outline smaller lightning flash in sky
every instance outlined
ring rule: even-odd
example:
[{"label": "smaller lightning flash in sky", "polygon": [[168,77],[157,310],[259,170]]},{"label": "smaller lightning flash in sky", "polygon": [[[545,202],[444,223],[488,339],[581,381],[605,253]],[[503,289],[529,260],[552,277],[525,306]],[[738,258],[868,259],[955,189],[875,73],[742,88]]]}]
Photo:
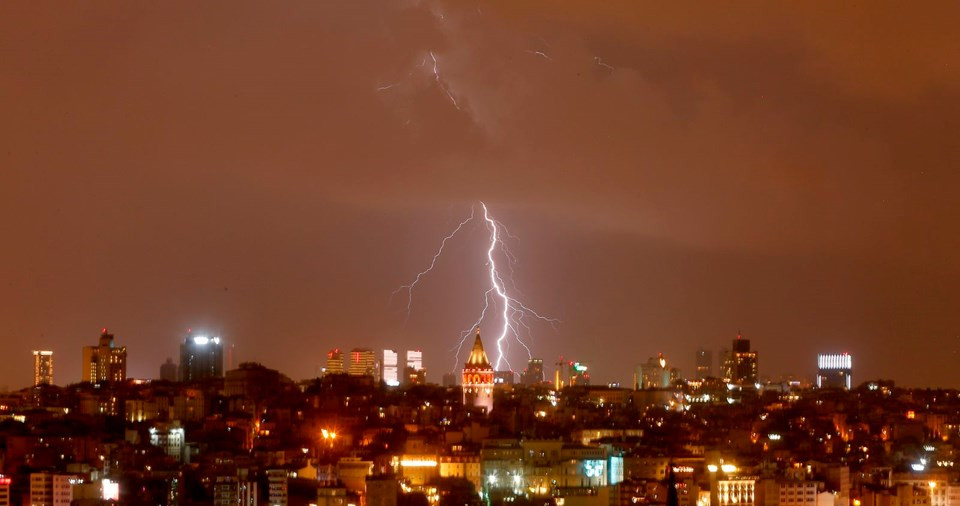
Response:
[{"label": "smaller lightning flash in sky", "polygon": [[[529,359],[533,357],[528,343],[532,338],[532,330],[527,321],[537,320],[551,324],[559,323],[559,320],[542,315],[523,303],[512,294],[516,291],[513,281],[513,266],[516,262],[516,258],[503,240],[503,236],[511,237],[505,226],[494,218],[484,202],[479,202],[482,212],[483,223],[490,234],[488,245],[485,252],[489,283],[483,294],[484,303],[479,316],[473,324],[461,333],[460,339],[455,349],[455,368],[464,343],[474,330],[487,316],[489,310],[494,307],[500,320],[497,324],[496,341],[497,356],[493,367],[499,371],[504,364],[508,369],[512,368],[505,355],[512,341],[519,343],[527,353]],[[418,273],[410,283],[399,287],[393,295],[406,291],[407,297],[406,315],[408,319],[412,309],[413,292],[422,279],[434,269],[448,242],[452,239],[470,222],[476,218],[475,206],[471,206],[471,215],[459,223],[448,235],[444,237],[426,269]],[[497,265],[497,258],[500,254],[505,259],[510,286],[504,281],[503,270]]]},{"label": "smaller lightning flash in sky", "polygon": [[432,60],[433,64],[433,69],[432,67],[433,74],[438,85],[445,93],[456,109],[460,110],[459,104],[443,81],[441,79],[438,63],[437,59],[433,51],[429,51],[429,55]]}]

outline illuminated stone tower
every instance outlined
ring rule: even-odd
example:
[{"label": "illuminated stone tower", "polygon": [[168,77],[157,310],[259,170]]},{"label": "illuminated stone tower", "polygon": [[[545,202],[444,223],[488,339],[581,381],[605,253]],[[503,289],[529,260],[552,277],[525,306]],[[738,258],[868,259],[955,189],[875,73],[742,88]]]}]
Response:
[{"label": "illuminated stone tower", "polygon": [[463,370],[462,382],[463,398],[464,405],[484,408],[487,415],[492,411],[493,403],[494,370],[487,357],[482,344],[479,327],[478,326],[474,345]]}]

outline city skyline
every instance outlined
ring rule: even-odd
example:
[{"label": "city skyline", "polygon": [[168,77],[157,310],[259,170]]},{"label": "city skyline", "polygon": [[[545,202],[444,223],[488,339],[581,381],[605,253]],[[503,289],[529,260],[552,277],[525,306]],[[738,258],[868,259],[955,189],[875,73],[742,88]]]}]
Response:
[{"label": "city skyline", "polygon": [[[296,377],[311,377],[330,348],[424,349],[427,370],[442,374],[458,362],[448,351],[481,311],[489,233],[482,223],[471,223],[449,243],[434,272],[418,287],[411,317],[391,294],[428,264],[440,242],[481,199],[509,230],[515,282],[525,304],[562,322],[533,332],[533,353],[548,365],[561,355],[589,364],[594,381],[628,383],[637,364],[662,352],[688,373],[697,346],[717,350],[741,328],[761,355],[761,375],[804,374],[796,357],[845,351],[858,357],[857,378],[889,378],[908,386],[960,386],[953,369],[960,346],[960,270],[956,261],[960,148],[953,137],[960,128],[960,48],[953,25],[960,7],[946,2],[920,10],[907,5],[755,5],[645,6],[626,1],[493,3],[360,1],[347,4],[295,2],[280,10],[242,2],[223,15],[211,6],[104,4],[57,13],[27,2],[6,5],[0,20],[0,107],[0,225],[10,246],[0,251],[0,344],[10,357],[28,357],[33,349],[55,350],[57,381],[82,374],[78,346],[94,344],[97,328],[111,328],[128,351],[128,376],[152,377],[163,358],[178,356],[178,335],[191,326],[230,340],[234,361],[256,360]],[[0,386],[28,385],[30,362],[17,359],[0,373]],[[514,345],[508,353],[515,372],[521,371],[527,354]]]},{"label": "city skyline", "polygon": [[[850,379],[851,357],[849,353],[818,353],[813,371],[775,375],[759,374],[757,350],[750,348],[750,341],[738,332],[730,347],[721,346],[716,361],[712,357],[712,350],[702,347],[697,348],[689,370],[677,368],[677,362],[661,353],[635,365],[632,381],[600,381],[592,384],[640,389],[667,388],[677,380],[694,381],[711,378],[740,385],[768,385],[779,388],[788,383],[818,388],[838,385],[821,383],[826,370],[844,370],[847,378],[840,381],[847,390],[859,386]],[[307,380],[321,377],[327,374],[341,374],[371,376],[391,388],[424,383],[426,369],[422,350],[406,350],[403,362],[397,350],[354,347],[346,355],[337,347],[325,353],[325,364],[317,367],[314,375],[298,379]],[[130,379],[193,382],[207,378],[222,378],[226,371],[242,369],[243,363],[264,365],[256,360],[241,360],[234,364],[228,363],[223,354],[224,345],[232,350],[232,345],[218,336],[211,336],[190,328],[180,345],[180,364],[168,357],[157,367],[159,373]],[[105,381],[126,381],[126,347],[113,348],[114,335],[102,328],[99,346],[83,346],[84,373],[77,382],[69,378],[58,385],[64,386],[84,382],[98,383],[86,377],[114,378]],[[551,369],[564,386],[570,386],[571,375],[585,373],[590,364],[577,360],[568,360],[561,356]],[[495,374],[512,372],[514,382],[529,384],[524,377],[531,364],[537,364],[538,374],[547,383],[553,382],[547,378],[542,358],[533,356],[523,369],[494,369]],[[117,371],[93,373],[97,366],[89,366],[91,352],[95,357],[99,348],[112,355],[120,353],[108,362],[116,365]],[[459,366],[451,371],[437,371],[425,381],[436,386],[446,382],[446,375],[460,375],[464,367]],[[40,352],[33,350],[34,386],[38,382],[40,353],[52,358],[53,350]],[[197,353],[212,357],[203,359],[203,365],[183,368],[184,361],[193,362]],[[863,383],[890,379],[882,377],[864,379]],[[716,370],[716,374],[702,374],[705,367]],[[593,372],[604,372],[602,368],[592,367]],[[480,326],[474,330],[479,341]],[[476,353],[475,346],[469,357]],[[705,360],[704,351],[710,352]],[[591,381],[587,374],[587,385]]]}]

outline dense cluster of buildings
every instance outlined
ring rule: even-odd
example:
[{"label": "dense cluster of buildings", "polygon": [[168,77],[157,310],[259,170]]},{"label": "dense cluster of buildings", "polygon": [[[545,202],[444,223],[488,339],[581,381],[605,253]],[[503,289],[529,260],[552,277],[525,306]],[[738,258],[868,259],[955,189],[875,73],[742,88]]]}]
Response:
[{"label": "dense cluster of buildings", "polygon": [[899,389],[887,381],[852,384],[852,359],[846,354],[819,356],[816,384],[759,382],[757,352],[740,336],[719,356],[717,376],[710,351],[698,349],[695,378],[686,380],[661,354],[638,366],[632,386],[590,385],[587,366],[574,361],[558,360],[553,378],[545,377],[543,360],[533,359],[519,378],[493,370],[479,330],[457,379],[445,374],[443,386],[427,382],[420,351],[331,350],[323,376],[298,382],[260,364],[246,362],[225,371],[220,338],[190,332],[182,342],[179,365],[169,359],[161,366],[160,381],[126,378],[126,350],[104,329],[97,344],[83,349],[83,381],[64,387],[54,385],[52,354],[35,352],[35,386],[0,396],[0,505],[166,504],[376,506],[442,506],[516,503],[549,506],[960,506],[960,473],[955,466],[960,438],[960,392]]}]

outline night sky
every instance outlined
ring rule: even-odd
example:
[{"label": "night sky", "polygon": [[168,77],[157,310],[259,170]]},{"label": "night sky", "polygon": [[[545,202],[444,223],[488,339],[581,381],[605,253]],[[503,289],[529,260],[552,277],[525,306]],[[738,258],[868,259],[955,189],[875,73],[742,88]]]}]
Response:
[{"label": "night sky", "polygon": [[[425,268],[442,238],[483,201],[512,234],[515,285],[525,303],[562,323],[533,326],[533,352],[550,364],[561,355],[588,363],[595,380],[631,383],[632,367],[659,352],[689,374],[698,345],[718,349],[741,331],[759,351],[760,376],[813,375],[817,351],[854,353],[855,381],[884,377],[910,386],[960,386],[956,365],[960,356],[960,51],[960,3],[711,3],[535,0],[516,2],[358,0],[283,2],[127,2],[67,3],[5,2],[0,5],[0,269],[0,386],[20,388],[32,383],[32,348],[53,349],[57,384],[79,381],[82,345],[92,344],[105,326],[128,348],[131,377],[155,377],[166,356],[175,357],[187,328],[204,329],[235,345],[234,364],[253,359],[298,379],[314,376],[331,347],[423,348],[429,379],[436,381],[456,363],[451,349],[482,308],[489,234],[480,223],[467,224],[417,288],[409,320],[393,291]],[[514,343],[507,356],[520,371],[526,354]]]}]

